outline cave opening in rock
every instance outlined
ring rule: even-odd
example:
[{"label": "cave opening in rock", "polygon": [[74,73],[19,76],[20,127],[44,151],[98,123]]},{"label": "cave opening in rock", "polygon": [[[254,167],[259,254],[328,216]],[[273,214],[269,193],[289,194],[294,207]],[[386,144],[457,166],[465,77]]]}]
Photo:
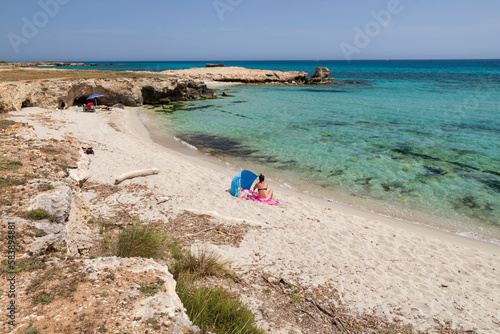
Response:
[{"label": "cave opening in rock", "polygon": [[26,100],[22,102],[22,108],[31,107],[32,105],[30,99],[26,99]]},{"label": "cave opening in rock", "polygon": [[59,106],[60,106],[61,109],[64,109],[66,106],[65,102],[61,101]]},{"label": "cave opening in rock", "polygon": [[73,102],[73,105],[77,105],[79,106],[85,104],[89,102],[87,99],[88,96],[82,96],[75,98]]}]

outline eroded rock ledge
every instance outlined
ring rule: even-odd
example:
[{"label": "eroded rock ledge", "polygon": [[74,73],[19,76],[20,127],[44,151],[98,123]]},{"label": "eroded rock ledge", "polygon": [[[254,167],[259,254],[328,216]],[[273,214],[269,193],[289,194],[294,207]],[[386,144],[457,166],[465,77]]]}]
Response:
[{"label": "eroded rock ledge", "polygon": [[250,69],[238,67],[209,67],[205,68],[194,68],[183,70],[171,70],[149,77],[150,72],[142,72],[136,77],[70,79],[54,79],[0,83],[0,112],[29,107],[39,107],[47,109],[64,108],[85,103],[88,96],[95,94],[100,94],[99,103],[108,105],[121,104],[127,106],[136,106],[146,104],[164,104],[174,101],[216,97],[215,91],[206,86],[205,81],[218,82],[231,82],[249,84],[289,84],[293,85],[310,84],[329,84],[333,82],[327,78],[330,72],[327,68],[317,68],[315,74],[309,79],[307,78],[308,72],[292,71],[279,71]]},{"label": "eroded rock ledge", "polygon": [[207,87],[204,83],[194,80],[178,78],[120,78],[116,79],[94,79],[58,80],[11,83],[0,85],[0,112],[29,107],[54,108],[65,108],[77,104],[87,103],[86,98],[94,93],[103,95],[98,102],[102,104],[111,105],[119,103],[128,106],[134,106],[146,104],[166,103],[170,101],[215,97],[215,92]]},{"label": "eroded rock ledge", "polygon": [[182,70],[167,70],[160,73],[178,77],[179,77],[222,82],[237,82],[251,84],[280,83],[290,83],[305,84],[309,83],[307,76],[308,72],[296,71],[285,71],[287,72],[268,70],[250,69],[239,67],[208,67],[204,68],[194,68]]}]

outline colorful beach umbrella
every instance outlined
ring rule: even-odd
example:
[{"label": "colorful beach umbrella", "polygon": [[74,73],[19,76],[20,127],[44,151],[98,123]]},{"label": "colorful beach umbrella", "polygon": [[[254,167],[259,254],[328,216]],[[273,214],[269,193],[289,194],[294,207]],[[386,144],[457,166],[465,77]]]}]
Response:
[{"label": "colorful beach umbrella", "polygon": [[230,191],[231,195],[235,196],[236,197],[238,196],[239,188],[249,190],[253,183],[257,177],[257,175],[256,174],[252,172],[247,170],[244,170],[235,176],[231,183]]},{"label": "colorful beach umbrella", "polygon": [[102,96],[104,95],[98,94],[94,94],[90,96],[87,98],[87,100],[92,99],[94,99]]}]

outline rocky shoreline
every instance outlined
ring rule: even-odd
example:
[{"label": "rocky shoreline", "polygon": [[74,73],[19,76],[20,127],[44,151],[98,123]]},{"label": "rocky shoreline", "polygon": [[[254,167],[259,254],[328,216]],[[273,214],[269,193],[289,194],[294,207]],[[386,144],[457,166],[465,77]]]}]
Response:
[{"label": "rocky shoreline", "polygon": [[309,84],[331,84],[332,80],[328,79],[330,72],[327,68],[317,68],[315,74],[308,80],[307,72],[291,71],[284,72],[278,71],[248,69],[237,67],[206,67],[161,72],[161,77],[147,77],[151,72],[138,72],[146,77],[119,78],[105,79],[63,79],[24,81],[20,82],[8,81],[0,82],[0,112],[6,112],[12,110],[19,110],[25,107],[36,107],[56,109],[63,109],[76,105],[85,103],[88,96],[95,94],[104,95],[99,99],[99,103],[108,105],[121,104],[127,106],[139,106],[145,104],[164,104],[173,101],[210,98],[216,98],[216,92],[208,87],[206,81],[228,83],[304,85]]},{"label": "rocky shoreline", "polygon": [[191,80],[154,78],[120,78],[118,79],[90,79],[68,80],[57,80],[46,82],[39,81],[5,84],[0,86],[0,112],[27,107],[56,108],[63,109],[75,105],[85,103],[87,97],[93,94],[100,94],[104,96],[99,99],[99,103],[108,105],[121,104],[128,106],[136,106],[144,104],[167,103],[174,100],[184,100],[215,97],[215,92],[205,84]]},{"label": "rocky shoreline", "polygon": [[198,80],[239,83],[248,84],[295,84],[299,85],[316,84],[329,84],[334,81],[328,79],[330,71],[327,67],[316,67],[315,74],[308,80],[308,73],[303,71],[277,71],[271,70],[249,69],[241,67],[215,67],[211,66],[204,68],[194,68],[182,70],[168,70],[160,73],[181,78],[190,78]]}]

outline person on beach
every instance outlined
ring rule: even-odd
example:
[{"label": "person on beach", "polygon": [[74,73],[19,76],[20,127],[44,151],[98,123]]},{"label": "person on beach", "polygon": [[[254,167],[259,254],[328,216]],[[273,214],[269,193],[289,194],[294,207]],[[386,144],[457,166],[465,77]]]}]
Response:
[{"label": "person on beach", "polygon": [[263,174],[260,174],[259,177],[259,183],[258,183],[254,186],[253,190],[257,189],[258,191],[258,195],[259,199],[264,200],[271,200],[273,196],[273,190],[268,190],[268,185],[265,181],[264,183],[265,178]]}]

